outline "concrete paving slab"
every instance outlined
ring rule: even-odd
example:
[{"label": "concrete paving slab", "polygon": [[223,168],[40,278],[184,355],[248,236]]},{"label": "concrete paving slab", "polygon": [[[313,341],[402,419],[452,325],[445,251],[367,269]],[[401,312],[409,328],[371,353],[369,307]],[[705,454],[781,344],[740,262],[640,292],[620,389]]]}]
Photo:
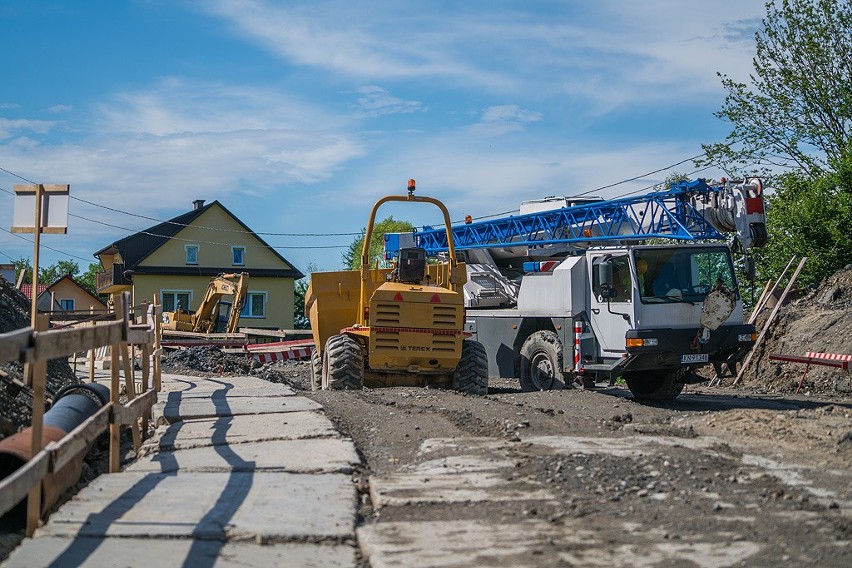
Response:
[{"label": "concrete paving slab", "polygon": [[166,392],[160,392],[160,399],[171,399],[178,398],[182,399],[197,398],[221,398],[225,397],[229,399],[236,397],[270,397],[293,396],[297,393],[292,389],[283,385],[270,384],[270,386],[264,387],[239,387],[232,389],[223,388],[221,389],[196,389]]},{"label": "concrete paving slab", "polygon": [[349,568],[356,565],[354,546],[325,543],[320,544],[292,543],[264,545],[183,539],[153,541],[146,539],[115,539],[46,537],[25,540],[2,566],[6,568],[31,568],[35,566],[74,566],[86,568],[145,566],[164,568],[191,566],[201,568],[262,568],[279,567],[332,568]]},{"label": "concrete paving slab", "polygon": [[373,504],[376,509],[387,506],[400,506],[416,504],[442,504],[496,501],[557,501],[556,496],[550,491],[530,479],[516,478],[509,480],[508,470],[496,472],[451,472],[444,474],[432,474],[412,473],[370,478],[370,491]]},{"label": "concrete paving slab", "polygon": [[547,565],[592,566],[635,566],[639,567],[682,566],[722,567],[745,563],[762,549],[762,545],[747,541],[732,542],[721,535],[707,534],[707,542],[660,542],[624,543],[602,542],[594,532],[583,529],[579,520],[573,528],[532,520],[509,524],[494,524],[486,520],[461,520],[457,521],[399,522],[379,523],[361,528],[357,531],[360,548],[373,568],[463,567],[467,568],[501,566],[532,568],[541,566],[544,558],[552,559]]},{"label": "concrete paving slab", "polygon": [[47,523],[37,531],[36,536],[90,537],[198,538],[212,540],[281,542],[311,539],[344,539],[353,537],[357,496],[349,475],[340,474],[301,474],[270,472],[254,473],[203,473],[191,472],[174,474],[126,472],[100,476],[52,515]]},{"label": "concrete paving slab", "polygon": [[224,444],[232,444],[273,440],[339,437],[330,420],[322,412],[312,411],[275,414],[232,416],[227,423],[227,428],[222,428],[220,418],[181,421],[158,427],[153,437],[144,443],[140,452],[143,455],[156,451],[167,451]]},{"label": "concrete paving slab", "polygon": [[318,410],[322,407],[317,403],[307,398],[294,396],[292,397],[267,397],[263,398],[247,397],[238,397],[215,400],[207,398],[191,398],[161,402],[154,405],[153,412],[156,422],[160,424],[159,417],[169,424],[182,420],[209,418],[228,416],[280,413]]},{"label": "concrete paving slab", "polygon": [[162,392],[180,392],[189,393],[195,391],[212,391],[222,389],[246,389],[279,388],[293,390],[285,385],[274,383],[255,377],[249,376],[227,377],[195,377],[184,375],[164,375],[162,377]]},{"label": "concrete paving slab", "polygon": [[214,446],[153,453],[139,459],[126,468],[126,472],[152,472],[231,471],[285,471],[295,473],[351,473],[354,465],[361,462],[351,440],[336,438],[319,438],[303,440],[278,440]]}]

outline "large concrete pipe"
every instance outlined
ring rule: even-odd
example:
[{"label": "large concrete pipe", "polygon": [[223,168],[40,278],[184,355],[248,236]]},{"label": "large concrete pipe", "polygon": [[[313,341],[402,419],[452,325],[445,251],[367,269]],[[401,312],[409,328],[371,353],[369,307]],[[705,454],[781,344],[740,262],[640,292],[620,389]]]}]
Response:
[{"label": "large concrete pipe", "polygon": [[[58,441],[108,403],[110,395],[108,387],[94,383],[68,385],[57,393],[52,406],[44,415],[44,422],[42,438],[42,448],[50,442]],[[44,478],[42,488],[42,515],[59,499],[59,497],[68,489],[76,483],[80,476],[86,451],[82,452],[56,472],[49,474]],[[9,476],[32,458],[31,444],[32,436],[31,427],[0,441],[0,479]],[[2,525],[18,528],[26,523],[26,499],[2,517]]]}]

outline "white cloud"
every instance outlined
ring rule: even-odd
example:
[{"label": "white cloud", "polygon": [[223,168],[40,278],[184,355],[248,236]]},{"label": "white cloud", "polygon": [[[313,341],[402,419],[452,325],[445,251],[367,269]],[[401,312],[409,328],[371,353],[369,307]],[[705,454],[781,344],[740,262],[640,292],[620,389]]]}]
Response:
[{"label": "white cloud", "polygon": [[44,134],[50,131],[56,124],[55,122],[38,120],[18,119],[7,119],[0,116],[0,140],[11,138],[15,136],[19,136],[25,133]]},{"label": "white cloud", "polygon": [[377,86],[365,86],[356,90],[361,95],[357,100],[357,107],[362,115],[370,117],[376,117],[386,115],[420,112],[428,110],[420,101],[408,100],[401,99],[390,94],[387,90]]},{"label": "white cloud", "polygon": [[520,108],[518,105],[497,105],[486,108],[482,113],[480,122],[471,128],[474,132],[492,135],[497,135],[512,131],[522,130],[525,124],[539,121],[543,118],[541,113]]},{"label": "white cloud", "polygon": [[565,2],[545,7],[534,5],[495,9],[491,3],[473,2],[433,8],[429,3],[371,1],[367,17],[364,5],[336,0],[317,0],[308,7],[286,7],[264,0],[220,0],[204,4],[206,10],[230,22],[239,34],[289,62],[325,70],[336,75],[372,79],[441,78],[454,81],[459,89],[475,86],[494,93],[558,93],[592,103],[592,114],[603,114],[628,102],[677,100],[686,97],[718,97],[721,89],[715,71],[746,77],[750,69],[752,42],[747,39],[763,12],[763,0],[725,0],[708,5],[652,0],[640,3],[605,1],[579,8]]},{"label": "white cloud", "polygon": [[58,104],[52,106],[47,109],[49,113],[54,114],[59,114],[66,113],[73,110],[74,106]]}]

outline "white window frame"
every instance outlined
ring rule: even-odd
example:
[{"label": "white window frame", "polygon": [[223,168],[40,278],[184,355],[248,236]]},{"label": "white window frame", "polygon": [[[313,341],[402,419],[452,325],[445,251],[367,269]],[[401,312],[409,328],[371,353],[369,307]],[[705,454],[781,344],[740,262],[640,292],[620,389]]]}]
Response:
[{"label": "white window frame", "polygon": [[[246,295],[246,300],[240,315],[241,318],[265,319],[267,316],[268,296],[268,292],[264,291],[248,291]],[[263,315],[253,315],[251,314],[253,306],[253,296],[263,296]]]},{"label": "white window frame", "polygon": [[[75,306],[76,304],[75,299],[71,298],[60,298],[58,301],[60,308],[64,311],[75,311]],[[70,308],[67,308],[63,307],[63,302],[70,302]]]},{"label": "white window frame", "polygon": [[[185,254],[185,260],[187,265],[199,265],[200,246],[196,244],[184,244]],[[190,252],[191,248],[195,250],[195,258],[194,262],[190,260]]]},{"label": "white window frame", "polygon": [[[237,266],[244,266],[245,264],[246,246],[231,246],[232,258],[232,265]],[[237,250],[242,251],[241,257],[242,261],[240,262],[236,262],[235,254]]]},{"label": "white window frame", "polygon": [[193,298],[193,291],[191,290],[162,289],[160,291],[160,301],[163,306],[165,302],[165,294],[172,294],[175,296],[174,301],[174,310],[163,310],[166,311],[175,311],[178,309],[177,294],[188,294],[188,300],[189,304],[187,307],[188,310],[191,309]]}]

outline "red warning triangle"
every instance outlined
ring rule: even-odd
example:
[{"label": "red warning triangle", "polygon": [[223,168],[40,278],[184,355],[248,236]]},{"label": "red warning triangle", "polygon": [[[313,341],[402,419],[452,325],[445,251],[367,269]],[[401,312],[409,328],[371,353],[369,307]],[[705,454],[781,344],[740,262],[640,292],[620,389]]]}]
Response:
[{"label": "red warning triangle", "polygon": [[398,293],[394,296],[393,301],[401,302],[404,301],[402,296],[401,293],[402,292],[396,292]]},{"label": "red warning triangle", "polygon": [[439,295],[440,294],[434,293],[430,301],[433,303],[441,303],[441,299]]}]

